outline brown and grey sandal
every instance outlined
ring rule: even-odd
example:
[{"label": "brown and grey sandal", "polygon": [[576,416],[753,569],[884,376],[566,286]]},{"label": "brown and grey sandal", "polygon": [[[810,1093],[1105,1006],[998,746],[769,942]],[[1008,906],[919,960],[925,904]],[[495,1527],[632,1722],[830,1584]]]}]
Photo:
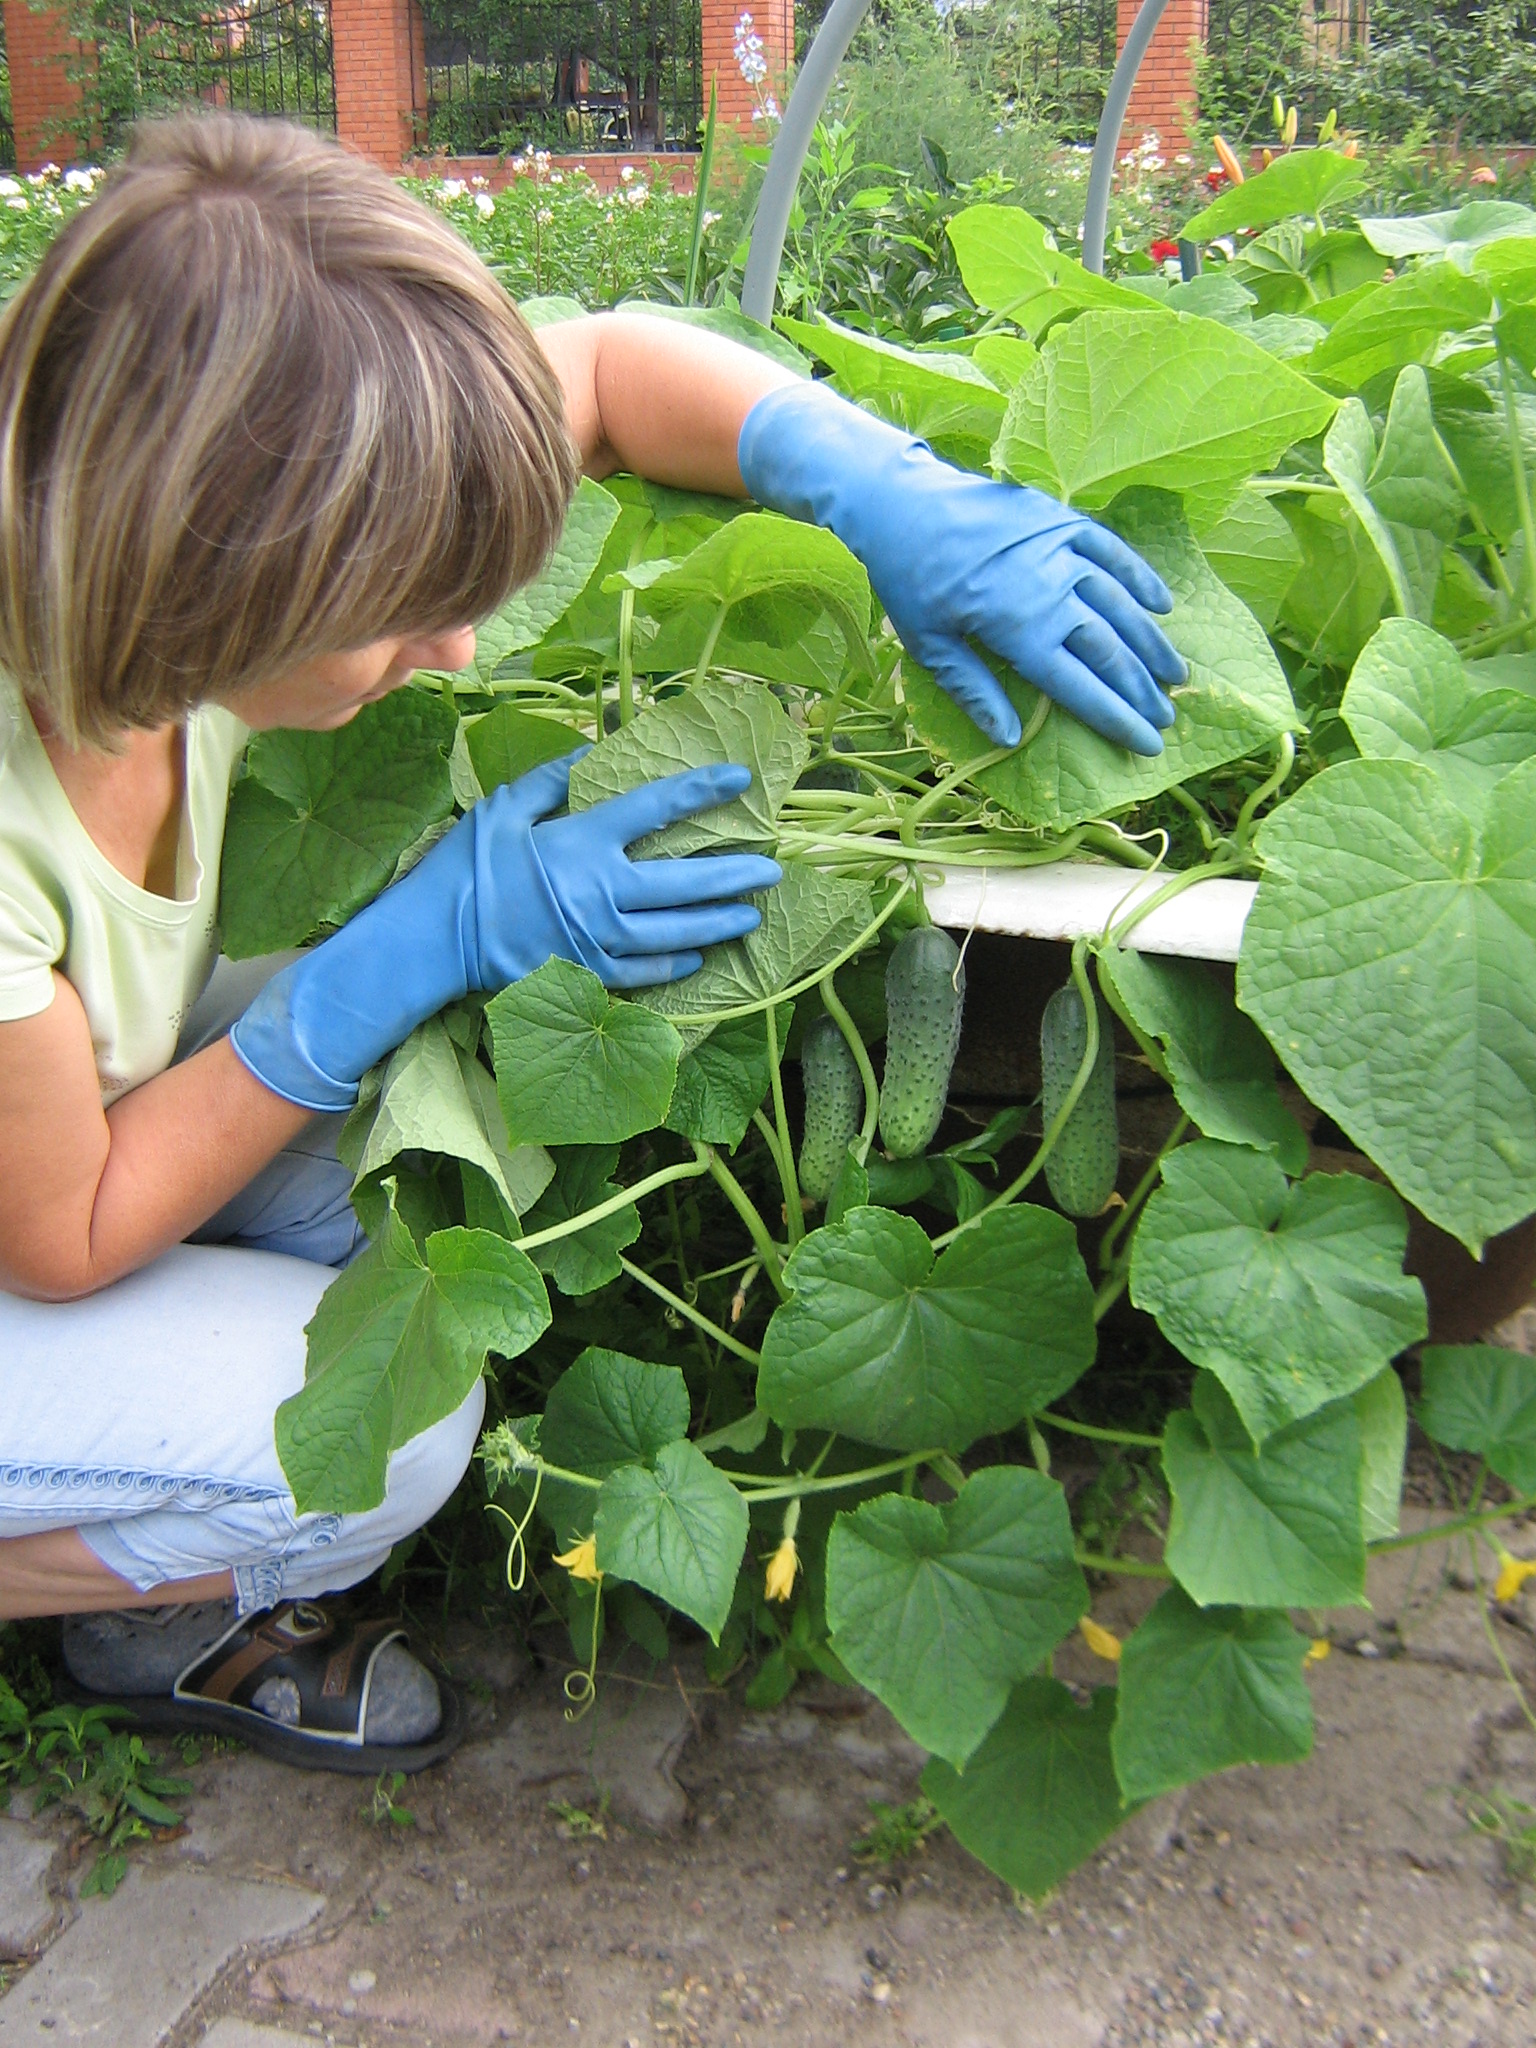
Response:
[{"label": "brown and grey sandal", "polygon": [[[405,1630],[385,1619],[358,1621],[311,1601],[295,1600],[238,1621],[178,1676],[169,1696],[135,1698],[128,1704],[139,1723],[156,1728],[233,1737],[274,1758],[304,1768],[372,1776],[384,1771],[416,1772],[448,1757],[462,1740],[465,1718],[462,1697],[439,1669],[432,1672],[443,1711],[435,1734],[410,1744],[367,1743],[364,1736],[370,1690],[378,1657],[387,1644],[405,1639]],[[288,1698],[297,1702],[297,1720],[278,1719],[253,1702],[257,1690],[273,1679],[289,1681]]]}]

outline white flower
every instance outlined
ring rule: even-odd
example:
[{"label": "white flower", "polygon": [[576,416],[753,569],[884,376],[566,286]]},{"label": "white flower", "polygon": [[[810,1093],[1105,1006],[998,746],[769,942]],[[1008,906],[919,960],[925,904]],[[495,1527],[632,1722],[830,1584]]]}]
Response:
[{"label": "white flower", "polygon": [[13,198],[22,195],[23,186],[15,179],[8,176],[0,176],[0,197]]},{"label": "white flower", "polygon": [[467,189],[465,181],[458,179],[445,179],[442,183],[441,191],[444,198],[450,200],[455,200],[464,196]]},{"label": "white flower", "polygon": [[495,203],[491,195],[484,190],[475,194],[474,202],[478,213],[484,220],[494,217]]},{"label": "white flower", "polygon": [[623,192],[622,199],[632,206],[643,206],[646,202],[648,195],[647,190],[644,186],[632,185]]},{"label": "white flower", "polygon": [[722,217],[721,213],[705,210],[703,217],[703,226],[705,231],[719,222]]},{"label": "white flower", "polygon": [[92,191],[101,173],[94,168],[78,169],[72,168],[64,173],[64,187],[69,190],[88,193]]},{"label": "white flower", "polygon": [[28,201],[24,195],[8,198],[6,203],[9,208],[19,211],[28,211]]},{"label": "white flower", "polygon": [[563,184],[564,180],[564,173],[558,169],[550,173],[549,183],[557,186]]},{"label": "white flower", "polygon": [[627,184],[631,182],[635,175],[635,167],[630,164],[626,164],[621,167],[619,175],[621,183]]},{"label": "white flower", "polygon": [[536,213],[536,219],[539,224],[544,225],[552,224],[554,217],[552,209],[545,207],[540,207]]},{"label": "white flower", "polygon": [[472,188],[479,190],[488,188],[488,180],[482,176],[477,175],[470,178],[470,184]]}]

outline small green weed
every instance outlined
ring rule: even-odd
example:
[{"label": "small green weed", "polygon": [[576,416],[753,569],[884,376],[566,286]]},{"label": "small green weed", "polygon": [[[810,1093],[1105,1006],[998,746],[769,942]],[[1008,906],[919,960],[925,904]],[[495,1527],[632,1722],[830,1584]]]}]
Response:
[{"label": "small green weed", "polygon": [[557,1831],[571,1839],[606,1839],[610,1794],[606,1789],[601,1794],[595,1813],[564,1800],[550,1801],[548,1810],[557,1817]]},{"label": "small green weed", "polygon": [[407,1782],[406,1773],[398,1771],[381,1772],[373,1788],[370,1800],[359,1809],[362,1818],[374,1827],[394,1827],[403,1829],[416,1826],[415,1810],[399,1804],[399,1796]]},{"label": "small green weed", "polygon": [[871,1800],[872,1825],[852,1843],[851,1852],[856,1861],[865,1866],[889,1866],[921,1850],[930,1834],[943,1823],[937,1808],[925,1797],[920,1797],[899,1806]]},{"label": "small green weed", "polygon": [[139,1735],[112,1728],[112,1720],[128,1711],[119,1707],[59,1705],[32,1716],[28,1731],[30,1748],[18,1781],[38,1785],[34,1813],[56,1805],[76,1815],[103,1846],[80,1889],[82,1897],[111,1895],[127,1872],[126,1845],[184,1827],[184,1815],[166,1802],[191,1792],[190,1780],[165,1774]]},{"label": "small green weed", "polygon": [[1500,1846],[1507,1876],[1516,1885],[1525,1888],[1536,1887],[1536,1807],[1497,1789],[1469,1803],[1466,1816],[1474,1831],[1496,1840]]}]

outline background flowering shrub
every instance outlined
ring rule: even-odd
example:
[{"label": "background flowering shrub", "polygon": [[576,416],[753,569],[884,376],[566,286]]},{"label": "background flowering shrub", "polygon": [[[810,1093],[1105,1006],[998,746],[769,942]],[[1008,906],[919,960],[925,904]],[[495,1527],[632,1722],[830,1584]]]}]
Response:
[{"label": "background flowering shrub", "polygon": [[63,172],[51,164],[38,173],[24,176],[0,175],[0,301],[10,298],[35,266],[64,221],[88,201],[103,173],[95,168],[73,169]]}]

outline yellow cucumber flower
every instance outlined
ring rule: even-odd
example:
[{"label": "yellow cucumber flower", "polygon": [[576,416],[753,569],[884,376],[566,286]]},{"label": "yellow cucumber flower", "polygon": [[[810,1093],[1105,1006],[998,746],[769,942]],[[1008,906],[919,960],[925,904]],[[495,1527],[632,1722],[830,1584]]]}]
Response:
[{"label": "yellow cucumber flower", "polygon": [[575,1543],[567,1552],[555,1554],[554,1562],[565,1569],[574,1579],[592,1583],[598,1582],[602,1575],[597,1565],[595,1535],[590,1535]]},{"label": "yellow cucumber flower", "polygon": [[784,1603],[790,1601],[799,1567],[799,1561],[796,1543],[793,1535],[785,1535],[768,1563],[766,1574],[765,1598],[773,1602]]},{"label": "yellow cucumber flower", "polygon": [[1122,1653],[1122,1641],[1111,1631],[1095,1621],[1089,1616],[1083,1616],[1077,1625],[1085,1643],[1093,1655],[1105,1661],[1119,1663]]},{"label": "yellow cucumber flower", "polygon": [[1331,1653],[1332,1645],[1330,1639],[1323,1637],[1313,1638],[1304,1656],[1304,1664],[1311,1665],[1322,1663]]},{"label": "yellow cucumber flower", "polygon": [[1518,1559],[1501,1547],[1499,1551],[1500,1568],[1494,1585],[1493,1594],[1495,1601],[1502,1603],[1514,1600],[1528,1580],[1536,1577],[1536,1559]]}]

